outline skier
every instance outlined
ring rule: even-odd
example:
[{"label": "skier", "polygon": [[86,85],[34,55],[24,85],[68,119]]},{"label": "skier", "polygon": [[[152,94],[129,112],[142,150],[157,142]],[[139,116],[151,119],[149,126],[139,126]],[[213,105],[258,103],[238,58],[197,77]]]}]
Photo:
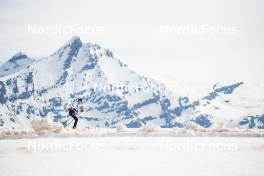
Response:
[{"label": "skier", "polygon": [[78,119],[76,115],[78,111],[79,104],[83,103],[82,102],[82,100],[83,99],[79,98],[78,97],[77,102],[74,102],[71,107],[68,108],[69,115],[74,119],[74,122],[73,129],[75,129],[77,125],[78,121]]}]

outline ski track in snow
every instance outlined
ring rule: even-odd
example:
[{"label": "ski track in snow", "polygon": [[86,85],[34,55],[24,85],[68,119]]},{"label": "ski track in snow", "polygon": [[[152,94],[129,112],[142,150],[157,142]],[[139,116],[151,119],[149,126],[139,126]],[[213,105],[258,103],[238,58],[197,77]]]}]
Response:
[{"label": "ski track in snow", "polygon": [[227,128],[211,129],[202,128],[198,129],[183,129],[179,128],[173,129],[162,129],[154,127],[143,127],[145,128],[129,129],[128,128],[122,129],[115,128],[113,129],[103,129],[99,128],[91,129],[63,129],[65,128],[59,129],[55,128],[55,129],[42,130],[38,131],[31,130],[25,131],[14,130],[10,131],[0,131],[0,139],[10,139],[31,138],[59,137],[57,138],[64,137],[105,137],[132,137],[136,136],[141,137],[260,137],[264,137],[264,130],[248,129],[238,129],[230,128],[232,129]]},{"label": "ski track in snow", "polygon": [[77,129],[71,129],[71,126],[69,124],[65,129],[60,123],[56,123],[49,120],[37,119],[31,120],[31,128],[27,130],[6,130],[0,131],[0,139],[15,138],[28,138],[61,137],[106,137],[135,136],[170,137],[203,137],[201,136],[208,137],[264,137],[264,129],[251,129],[231,128],[227,128],[220,124],[217,128],[204,128],[196,124],[189,125],[185,128],[161,128],[153,124],[148,124],[141,128],[128,128],[122,123],[117,124],[116,128],[94,128],[90,129],[77,127]]}]

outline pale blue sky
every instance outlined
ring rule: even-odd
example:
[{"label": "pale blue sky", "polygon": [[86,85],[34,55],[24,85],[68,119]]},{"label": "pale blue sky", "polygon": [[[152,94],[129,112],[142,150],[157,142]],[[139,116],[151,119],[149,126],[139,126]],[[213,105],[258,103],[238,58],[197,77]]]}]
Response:
[{"label": "pale blue sky", "polygon": [[[30,0],[26,1],[10,0],[0,0],[0,64],[20,50],[33,57],[40,57],[49,55],[74,35],[80,35],[82,42],[94,42],[111,49],[121,57],[123,61],[136,71],[151,77],[169,82],[174,80],[208,80],[212,81],[223,80],[250,80],[263,81],[264,55],[264,14],[263,10],[264,4],[263,0],[200,0],[187,0],[183,1],[171,0],[135,0],[131,1],[119,0],[70,0],[66,1],[60,0]],[[177,34],[161,35],[159,31],[161,25],[184,26],[189,24],[229,27],[235,26],[238,30],[238,35],[228,35],[224,34],[216,35],[205,34],[201,35],[191,34]],[[27,25],[34,25],[49,26],[60,24],[64,26],[75,25],[82,27],[88,26],[93,27],[104,27],[107,31],[102,34],[87,34],[51,35],[28,35]]]}]

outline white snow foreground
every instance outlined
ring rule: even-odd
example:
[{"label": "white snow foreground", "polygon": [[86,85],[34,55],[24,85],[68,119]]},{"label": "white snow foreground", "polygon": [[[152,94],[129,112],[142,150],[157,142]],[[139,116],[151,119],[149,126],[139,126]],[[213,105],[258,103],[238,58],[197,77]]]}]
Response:
[{"label": "white snow foreground", "polygon": [[0,175],[7,176],[48,176],[90,175],[93,176],[157,176],[164,175],[173,176],[177,175],[188,176],[221,176],[225,175],[230,176],[263,176],[264,150],[264,138],[232,137],[140,137],[93,137],[55,138],[51,137],[47,138],[9,139],[0,140]]},{"label": "white snow foreground", "polygon": [[48,119],[35,119],[31,121],[31,129],[27,130],[8,130],[0,131],[0,138],[14,138],[49,137],[49,136],[56,137],[86,137],[99,137],[134,136],[138,136],[175,137],[190,137],[194,136],[199,137],[199,136],[218,137],[264,137],[264,129],[249,129],[231,128],[227,128],[222,124],[215,128],[204,128],[194,123],[189,125],[185,128],[161,128],[153,124],[148,124],[141,128],[128,128],[121,123],[117,124],[116,128],[96,128],[90,129],[86,128],[82,128],[72,129],[69,125],[66,129],[61,123],[53,122]]}]

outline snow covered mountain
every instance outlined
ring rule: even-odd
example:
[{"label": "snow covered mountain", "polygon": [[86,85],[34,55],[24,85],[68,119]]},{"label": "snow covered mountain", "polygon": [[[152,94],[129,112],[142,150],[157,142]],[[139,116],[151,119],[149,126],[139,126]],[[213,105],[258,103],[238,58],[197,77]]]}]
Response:
[{"label": "snow covered mountain", "polygon": [[167,89],[166,86],[153,80],[140,75],[129,69],[127,65],[121,62],[119,58],[111,51],[96,44],[82,42],[79,37],[74,37],[49,56],[36,61],[21,53],[15,56],[1,67],[0,90],[0,129],[5,129],[30,128],[30,121],[35,118],[49,118],[56,122],[64,122],[67,118],[67,107],[80,96],[84,101],[78,116],[80,117],[79,126],[84,128],[89,127],[99,127],[108,128],[115,127],[118,122],[122,122],[128,127],[140,127],[148,123],[151,123],[163,127],[184,127],[194,123],[207,128],[224,124],[229,127],[256,128],[264,128],[264,102],[263,85],[249,85],[243,82],[234,82],[227,85],[214,85],[211,91],[199,99],[194,100],[190,97],[178,94]]},{"label": "snow covered mountain", "polygon": [[0,68],[0,77],[2,77],[19,71],[25,68],[29,65],[33,63],[35,60],[31,58],[30,58],[25,54],[21,52],[16,53],[13,57],[3,64]]}]

